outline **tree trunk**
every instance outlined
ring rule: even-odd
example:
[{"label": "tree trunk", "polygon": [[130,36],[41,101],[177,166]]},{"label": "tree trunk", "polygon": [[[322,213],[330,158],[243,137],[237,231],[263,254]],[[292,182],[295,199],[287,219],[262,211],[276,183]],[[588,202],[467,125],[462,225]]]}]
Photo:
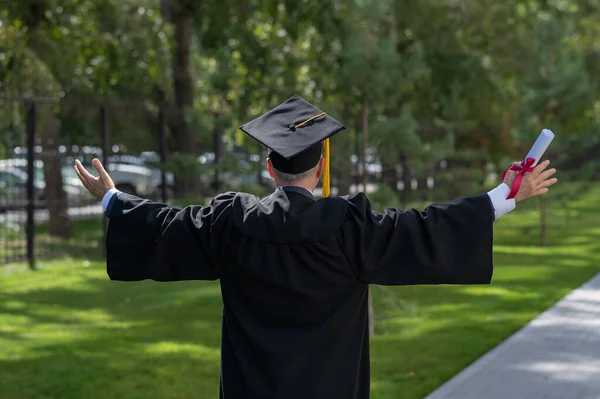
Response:
[{"label": "tree trunk", "polygon": [[418,180],[418,191],[420,195],[420,200],[424,202],[428,202],[430,199],[429,194],[430,196],[430,191],[427,184],[428,182],[428,176],[426,172],[423,172],[423,174]]},{"label": "tree trunk", "polygon": [[338,195],[342,196],[350,194],[350,191],[352,183],[352,179],[351,175],[348,173],[346,174],[345,174],[339,179],[337,183]]},{"label": "tree trunk", "polygon": [[41,156],[43,163],[44,178],[45,182],[44,195],[46,206],[49,212],[49,231],[50,235],[67,238],[71,235],[72,228],[68,214],[68,209],[69,205],[67,196],[64,190],[61,168],[61,159],[59,151],[60,139],[60,121],[52,112],[46,116],[46,123],[43,123],[43,127],[40,131],[40,137],[43,151]]},{"label": "tree trunk", "polygon": [[[190,53],[192,33],[192,14],[185,6],[183,0],[173,0],[167,14],[174,27],[174,52],[172,56],[172,67],[175,103],[174,116],[174,131],[175,151],[181,155],[197,155],[197,141],[188,123],[187,114],[193,107],[193,85],[190,72]],[[198,193],[201,187],[199,178],[184,177],[176,178],[175,189],[180,195],[185,195]]]},{"label": "tree trunk", "polygon": [[371,287],[369,287],[368,296],[368,314],[369,330],[369,334],[371,337],[375,335],[374,324],[375,326],[374,311],[372,296],[372,292]]},{"label": "tree trunk", "polygon": [[[363,125],[363,170],[363,182],[364,192],[367,193],[368,175],[366,168],[367,160],[368,138],[368,130],[369,126],[368,119],[368,101],[365,95],[363,103],[362,117]],[[372,295],[370,287],[369,286],[368,299],[368,310],[369,332],[370,336],[374,336],[374,327],[375,323],[373,306]]]},{"label": "tree trunk", "polygon": [[[355,150],[355,142],[354,138],[355,134],[350,133],[345,138],[341,137],[332,147],[332,158],[337,160],[331,165],[335,165],[335,169],[331,169],[337,178],[336,180],[337,196],[350,195],[353,182],[353,176],[354,166],[351,160],[350,154],[358,154]],[[351,111],[347,103],[345,101],[340,109],[341,120],[347,121],[351,121]]]},{"label": "tree trunk", "polygon": [[404,209],[406,207],[410,199],[411,191],[411,176],[409,163],[407,155],[401,152],[399,162],[401,166],[402,170],[402,178],[403,188],[400,193],[401,205]]},{"label": "tree trunk", "polygon": [[397,194],[399,194],[398,185],[398,178],[396,170],[396,166],[393,162],[389,162],[387,159],[382,159],[382,166],[381,183],[388,186]]},{"label": "tree trunk", "polygon": [[363,102],[362,116],[363,126],[363,132],[362,136],[363,140],[363,146],[362,150],[363,154],[362,157],[363,161],[362,176],[363,190],[366,194],[367,192],[368,179],[367,164],[368,136],[368,126],[369,128],[368,119],[368,101],[366,95]]},{"label": "tree trunk", "polygon": [[547,204],[548,206],[546,195],[541,195],[539,200],[540,210],[540,244],[543,248],[547,246]]},{"label": "tree trunk", "polygon": [[362,172],[361,171],[361,163],[362,155],[360,155],[362,152],[360,148],[361,147],[360,142],[360,138],[362,135],[362,131],[359,135],[360,128],[357,127],[354,134],[352,138],[353,144],[353,149],[355,156],[356,154],[357,160],[356,165],[353,171],[354,180],[353,183],[355,186],[355,192],[360,192],[361,176]]},{"label": "tree trunk", "polygon": [[[547,247],[547,219],[546,221],[547,213],[547,207],[548,205],[546,195],[542,195],[539,197],[540,213],[540,247]],[[544,104],[543,119],[542,117],[543,125],[541,126],[547,126],[547,121],[549,118],[550,112],[550,105],[548,101]]]},{"label": "tree trunk", "polygon": [[224,155],[224,146],[223,144],[221,127],[218,120],[220,115],[212,115],[215,119],[215,126],[213,132],[213,144],[215,156],[214,161],[214,173],[213,188],[216,194],[221,188],[220,165],[222,156]]},{"label": "tree trunk", "polygon": [[[61,171],[61,162],[59,150],[60,132],[60,121],[56,116],[53,109],[49,108],[39,107],[39,126],[40,138],[43,150],[41,158],[44,163],[44,177],[45,183],[44,198],[49,214],[49,234],[66,238],[70,236],[71,226],[68,214],[68,206],[66,194],[64,190]],[[24,23],[28,28],[25,37],[26,46],[34,52],[40,59],[45,60],[40,41],[35,39],[40,27],[46,22],[45,14],[46,6],[43,1],[34,1],[27,5],[28,9],[24,17]],[[56,70],[52,70],[53,75],[56,76]]]},{"label": "tree trunk", "polygon": [[[258,168],[257,169],[257,184],[260,186],[266,186],[266,183],[263,178],[262,171],[262,167]],[[262,160],[264,152],[263,148],[261,144],[257,142],[256,144],[257,148],[257,153],[261,155],[260,160],[259,162],[263,162]]]}]

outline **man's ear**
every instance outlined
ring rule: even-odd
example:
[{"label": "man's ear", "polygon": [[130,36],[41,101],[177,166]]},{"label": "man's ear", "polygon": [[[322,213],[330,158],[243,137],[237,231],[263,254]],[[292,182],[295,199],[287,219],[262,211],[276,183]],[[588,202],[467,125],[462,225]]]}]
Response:
[{"label": "man's ear", "polygon": [[324,159],[325,158],[321,157],[317,165],[317,179],[320,179],[323,173],[324,169]]},{"label": "man's ear", "polygon": [[272,164],[270,158],[267,158],[266,160],[267,164],[267,168],[270,176],[271,178],[275,179],[275,175],[274,173]]}]

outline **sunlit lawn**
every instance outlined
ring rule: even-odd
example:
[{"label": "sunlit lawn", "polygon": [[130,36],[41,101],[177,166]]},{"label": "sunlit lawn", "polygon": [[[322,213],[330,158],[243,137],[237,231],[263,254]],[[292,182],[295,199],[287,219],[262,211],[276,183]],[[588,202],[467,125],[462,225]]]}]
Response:
[{"label": "sunlit lawn", "polygon": [[[141,399],[218,398],[221,299],[217,283],[118,283],[108,281],[102,262],[72,259],[42,263],[40,271],[30,272],[21,266],[0,268],[0,377],[0,399],[137,398]],[[600,205],[600,190],[595,189],[578,202],[569,204],[569,219],[560,203],[551,201],[549,248],[538,247],[537,213],[535,209],[520,209],[496,222],[495,273],[491,286],[460,286],[373,288],[377,323],[372,349],[372,398],[420,399],[600,270],[600,217],[595,214]]]}]

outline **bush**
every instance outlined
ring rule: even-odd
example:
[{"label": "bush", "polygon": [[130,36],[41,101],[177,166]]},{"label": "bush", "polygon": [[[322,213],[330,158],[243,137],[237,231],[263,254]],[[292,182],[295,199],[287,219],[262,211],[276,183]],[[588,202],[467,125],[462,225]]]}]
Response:
[{"label": "bush", "polygon": [[5,222],[0,222],[0,231],[2,232],[0,235],[0,241],[10,241],[19,239],[23,239],[25,236],[24,230],[24,226],[17,223]]},{"label": "bush", "polygon": [[368,195],[369,199],[374,210],[378,211],[382,211],[384,209],[393,207],[394,208],[400,208],[400,199],[397,193],[388,185],[379,185],[376,191]]},{"label": "bush", "polygon": [[267,188],[261,185],[254,183],[241,183],[238,188],[237,191],[243,192],[255,195],[260,198],[264,197],[270,194],[273,190]]}]

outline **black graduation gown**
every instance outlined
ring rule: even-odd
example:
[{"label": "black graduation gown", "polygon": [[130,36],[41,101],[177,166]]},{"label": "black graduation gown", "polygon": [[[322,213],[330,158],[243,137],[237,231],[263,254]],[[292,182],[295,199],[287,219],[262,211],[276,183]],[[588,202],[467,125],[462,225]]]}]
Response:
[{"label": "black graduation gown", "polygon": [[181,210],[120,192],[110,210],[107,240],[107,272],[112,280],[131,281],[149,279],[159,281],[220,280],[223,302],[220,399],[364,399],[369,397],[370,370],[367,304],[368,285],[451,284],[488,284],[492,276],[493,209],[489,197],[484,194],[429,207],[423,211],[388,209],[380,213],[374,212],[365,194],[316,200],[300,193],[279,190],[262,200],[252,195],[232,192],[219,195],[207,206],[189,206]]}]

